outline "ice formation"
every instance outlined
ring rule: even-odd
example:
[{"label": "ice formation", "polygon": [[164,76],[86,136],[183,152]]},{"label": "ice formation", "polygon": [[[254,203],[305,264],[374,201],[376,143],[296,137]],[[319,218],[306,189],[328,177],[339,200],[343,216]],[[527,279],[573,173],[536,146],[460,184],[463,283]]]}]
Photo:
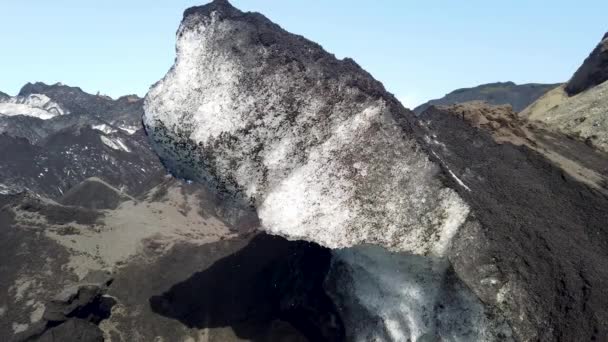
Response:
[{"label": "ice formation", "polygon": [[[364,243],[377,244],[397,251],[441,255],[455,232],[467,217],[468,207],[453,190],[442,185],[436,176],[438,169],[408,133],[407,123],[399,122],[401,116],[410,114],[374,80],[351,60],[336,61],[315,44],[272,27],[266,35],[279,44],[300,45],[297,59],[292,52],[256,43],[258,33],[253,23],[231,16],[236,14],[224,9],[204,14],[194,12],[186,17],[178,33],[176,63],[166,76],[153,87],[146,97],[144,123],[157,151],[173,171],[186,177],[214,184],[222,192],[230,193],[233,201],[256,207],[263,229],[289,238],[310,240],[331,248],[348,247]],[[262,26],[271,24],[259,19]]]}]

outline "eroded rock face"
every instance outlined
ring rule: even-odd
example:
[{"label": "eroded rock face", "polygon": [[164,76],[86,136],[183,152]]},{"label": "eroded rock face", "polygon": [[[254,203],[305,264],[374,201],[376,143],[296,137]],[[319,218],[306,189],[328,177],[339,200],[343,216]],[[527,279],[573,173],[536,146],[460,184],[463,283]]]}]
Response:
[{"label": "eroded rock face", "polygon": [[208,5],[187,10],[178,34],[176,63],[165,77],[150,89],[145,101],[144,124],[156,150],[172,172],[211,185],[235,211],[250,207],[256,209],[264,230],[294,239],[310,240],[331,248],[346,247],[365,242],[419,254],[443,254],[451,238],[468,214],[468,207],[451,189],[444,187],[437,178],[438,169],[427,157],[413,137],[410,121],[414,117],[378,82],[351,60],[338,60],[314,43],[285,31],[259,14],[241,12],[224,1],[216,1]]}]

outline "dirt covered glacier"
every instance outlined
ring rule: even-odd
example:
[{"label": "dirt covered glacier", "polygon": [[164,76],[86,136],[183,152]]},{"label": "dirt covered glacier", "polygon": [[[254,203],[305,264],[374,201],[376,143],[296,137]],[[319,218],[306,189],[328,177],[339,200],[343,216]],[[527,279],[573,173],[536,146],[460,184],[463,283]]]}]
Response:
[{"label": "dirt covered glacier", "polygon": [[209,184],[225,196],[235,209],[256,208],[263,230],[295,239],[310,240],[331,248],[349,247],[363,243],[373,243],[398,251],[441,255],[455,232],[467,216],[468,208],[453,190],[442,185],[436,176],[438,170],[415,140],[407,117],[411,115],[376,81],[352,60],[337,60],[316,44],[286,32],[260,15],[243,13],[223,2],[215,2],[209,5],[189,10],[178,32],[176,63],[168,74],[151,89],[146,97],[144,123],[158,153],[172,171],[182,176]]},{"label": "dirt covered glacier", "polygon": [[285,31],[260,14],[241,12],[225,1],[215,1],[207,5],[187,10],[177,34],[176,62],[167,75],[150,89],[145,101],[144,124],[155,149],[169,170],[177,175],[208,185],[224,202],[224,218],[236,226],[257,224],[265,231],[295,240],[306,240],[334,249],[332,267],[326,285],[341,309],[349,340],[421,340],[440,337],[452,340],[509,340],[510,330],[500,317],[487,308],[454,276],[446,256],[452,239],[469,215],[470,208],[453,189],[444,185],[445,175],[437,164],[431,161],[415,133],[414,115],[406,109],[377,81],[350,59],[339,60],[314,43]]},{"label": "dirt covered glacier", "polygon": [[431,108],[418,118],[402,106],[383,86],[351,59],[339,60],[311,41],[285,31],[259,13],[243,13],[225,1],[218,0],[187,10],[177,33],[176,61],[165,77],[153,86],[145,98],[143,123],[154,148],[170,172],[207,186],[222,202],[218,214],[236,230],[255,228],[293,240],[306,240],[331,249],[331,266],[323,284],[344,322],[346,339],[356,341],[506,341],[601,340],[608,332],[602,324],[608,317],[605,289],[608,283],[607,246],[608,198],[571,178],[544,157],[529,148],[494,141],[489,134],[460,121],[456,116]]}]

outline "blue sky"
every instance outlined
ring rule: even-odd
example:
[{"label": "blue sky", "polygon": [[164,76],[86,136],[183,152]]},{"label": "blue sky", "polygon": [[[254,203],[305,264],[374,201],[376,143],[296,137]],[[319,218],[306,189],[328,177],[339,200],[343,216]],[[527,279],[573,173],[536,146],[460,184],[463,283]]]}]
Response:
[{"label": "blue sky", "polygon": [[[496,81],[533,82],[557,82],[566,81],[608,29],[605,17],[608,12],[608,1],[531,1],[527,0],[493,1],[470,0],[464,1],[315,0],[297,1],[275,0],[232,0],[233,4],[241,9],[261,12],[288,30],[314,40],[339,57],[352,57],[407,105],[411,107],[432,98],[440,97],[453,89]],[[90,1],[86,0],[0,0],[0,90],[13,95],[28,81],[60,82],[81,87],[88,92],[100,92],[114,97],[132,93],[144,95],[150,85],[163,76],[174,60],[174,36],[184,9],[205,2],[186,0],[159,1],[127,0]]]}]

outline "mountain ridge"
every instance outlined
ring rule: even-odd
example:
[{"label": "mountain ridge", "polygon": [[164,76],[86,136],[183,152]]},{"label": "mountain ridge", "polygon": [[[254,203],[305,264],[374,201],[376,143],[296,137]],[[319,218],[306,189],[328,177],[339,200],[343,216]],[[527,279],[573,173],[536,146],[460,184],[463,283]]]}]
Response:
[{"label": "mountain ridge", "polygon": [[521,111],[531,103],[548,91],[560,85],[560,84],[527,83],[523,84],[517,84],[508,80],[507,82],[496,82],[479,85],[471,87],[457,89],[447,94],[442,98],[431,100],[414,108],[414,112],[419,115],[425,110],[432,105],[450,105],[458,103],[478,100],[487,102],[494,105],[502,105],[507,104],[511,105],[516,112]]}]

